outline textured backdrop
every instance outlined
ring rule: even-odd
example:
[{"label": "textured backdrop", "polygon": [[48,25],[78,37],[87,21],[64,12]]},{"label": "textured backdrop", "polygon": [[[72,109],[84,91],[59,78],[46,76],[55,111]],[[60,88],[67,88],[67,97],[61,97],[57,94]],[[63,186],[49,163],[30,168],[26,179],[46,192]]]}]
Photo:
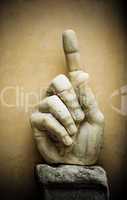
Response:
[{"label": "textured backdrop", "polygon": [[[37,151],[32,137],[32,133],[29,122],[29,116],[33,108],[30,106],[37,102],[37,98],[31,92],[39,95],[41,88],[45,89],[53,78],[60,73],[67,73],[62,45],[61,35],[64,30],[71,28],[75,30],[79,40],[82,63],[82,69],[86,70],[91,76],[91,84],[99,102],[101,108],[104,113],[106,124],[105,128],[104,147],[100,158],[100,162],[108,172],[113,197],[118,196],[122,192],[124,179],[126,172],[126,157],[125,150],[126,144],[125,125],[127,118],[121,111],[121,100],[122,96],[119,95],[115,96],[122,86],[126,86],[127,82],[126,79],[127,69],[125,65],[126,49],[125,25],[123,18],[123,11],[119,1],[101,0],[16,0],[8,1],[1,1],[0,20],[0,91],[3,95],[0,98],[4,97],[4,102],[0,100],[0,181],[1,199],[9,199],[13,197],[24,200],[37,198],[37,188],[35,183],[33,170],[36,163],[41,163],[41,157]],[[116,110],[119,106],[120,113]],[[16,103],[16,97],[19,101]],[[20,95],[17,98],[17,93]]]}]

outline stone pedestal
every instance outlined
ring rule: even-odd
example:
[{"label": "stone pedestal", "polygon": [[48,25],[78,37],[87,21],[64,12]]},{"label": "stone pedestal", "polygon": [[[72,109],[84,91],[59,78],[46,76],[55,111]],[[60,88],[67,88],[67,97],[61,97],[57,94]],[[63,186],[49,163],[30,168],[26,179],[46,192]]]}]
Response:
[{"label": "stone pedestal", "polygon": [[90,167],[73,165],[60,165],[56,167],[55,166],[51,166],[44,164],[39,164],[41,165],[37,165],[36,170],[37,179],[39,183],[41,192],[42,192],[42,200],[107,200],[109,199],[109,195],[107,179],[104,169],[98,166],[94,166]]}]

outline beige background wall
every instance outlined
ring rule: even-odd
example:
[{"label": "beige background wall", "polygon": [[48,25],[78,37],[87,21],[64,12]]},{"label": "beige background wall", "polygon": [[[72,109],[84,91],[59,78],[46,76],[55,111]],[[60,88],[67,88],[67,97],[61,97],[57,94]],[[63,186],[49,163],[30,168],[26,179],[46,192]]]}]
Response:
[{"label": "beige background wall", "polygon": [[[26,98],[30,97],[30,103],[35,103],[37,102],[30,92],[34,92],[38,94],[41,88],[45,89],[53,78],[60,73],[67,73],[64,56],[62,48],[61,34],[66,29],[71,28],[75,30],[79,40],[82,63],[82,69],[86,70],[91,76],[91,84],[99,102],[102,110],[104,112],[106,123],[105,129],[104,148],[101,155],[100,162],[104,167],[107,170],[111,186],[111,190],[118,195],[122,189],[123,175],[124,171],[122,167],[126,168],[125,139],[125,130],[126,116],[123,116],[111,108],[111,101],[116,107],[120,106],[120,101],[121,97],[114,97],[110,102],[110,97],[115,90],[126,84],[125,70],[125,44],[126,40],[124,26],[122,18],[120,2],[104,0],[101,1],[97,0],[36,0],[14,0],[12,1],[4,1],[1,4],[0,19],[0,90],[1,93],[5,87],[11,86],[15,87],[7,91],[4,96],[7,104],[15,104],[16,92],[14,88],[17,86],[22,94],[23,102],[22,106],[7,107],[0,101],[0,181],[1,195],[2,199],[9,199],[11,196],[23,199],[37,198],[37,190],[33,171],[36,163],[42,162],[39,154],[36,149],[32,136],[32,132],[29,123],[29,114],[33,108],[28,108],[28,112],[26,112]],[[21,100],[21,96],[18,98]]]}]

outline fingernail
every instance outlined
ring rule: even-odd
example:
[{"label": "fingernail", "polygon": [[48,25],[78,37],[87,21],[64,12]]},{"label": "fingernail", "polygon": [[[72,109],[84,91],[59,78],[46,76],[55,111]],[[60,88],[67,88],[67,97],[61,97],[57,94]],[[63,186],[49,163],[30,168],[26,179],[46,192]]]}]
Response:
[{"label": "fingernail", "polygon": [[75,135],[77,132],[77,127],[75,125],[71,124],[70,125],[68,128],[69,134],[71,135]]},{"label": "fingernail", "polygon": [[73,142],[71,138],[67,135],[63,137],[63,141],[66,146],[70,146]]}]

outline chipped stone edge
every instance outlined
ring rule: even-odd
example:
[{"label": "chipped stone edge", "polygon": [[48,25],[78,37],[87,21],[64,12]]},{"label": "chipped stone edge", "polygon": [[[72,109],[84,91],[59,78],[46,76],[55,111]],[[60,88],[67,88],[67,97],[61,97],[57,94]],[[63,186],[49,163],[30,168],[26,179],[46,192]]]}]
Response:
[{"label": "chipped stone edge", "polygon": [[69,165],[64,165],[52,166],[45,164],[38,164],[36,167],[36,172],[37,178],[40,184],[44,185],[53,184],[74,184],[74,183],[78,184],[86,185],[99,185],[106,189],[107,195],[107,199],[109,199],[109,190],[107,176],[105,171],[102,167],[98,166],[89,166]]}]

